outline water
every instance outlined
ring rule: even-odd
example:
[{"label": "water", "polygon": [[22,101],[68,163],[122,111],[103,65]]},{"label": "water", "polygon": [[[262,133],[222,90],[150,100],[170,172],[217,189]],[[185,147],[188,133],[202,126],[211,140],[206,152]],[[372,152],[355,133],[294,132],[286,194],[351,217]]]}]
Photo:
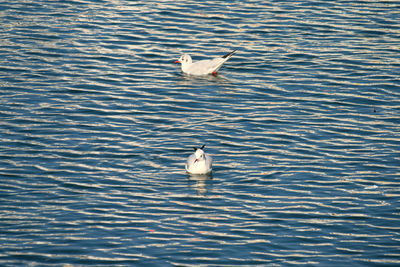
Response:
[{"label": "water", "polygon": [[[217,266],[250,265],[367,266],[400,264],[400,88],[399,83],[400,5],[398,1],[141,1],[13,1],[1,4],[0,123],[0,265],[5,266],[87,266],[145,266]],[[183,53],[190,53],[195,60],[222,55],[233,49],[239,50],[224,66],[217,77],[192,77],[181,74],[180,67],[171,63]],[[212,177],[190,177],[185,173],[184,164],[193,147],[203,145],[215,160]]]}]

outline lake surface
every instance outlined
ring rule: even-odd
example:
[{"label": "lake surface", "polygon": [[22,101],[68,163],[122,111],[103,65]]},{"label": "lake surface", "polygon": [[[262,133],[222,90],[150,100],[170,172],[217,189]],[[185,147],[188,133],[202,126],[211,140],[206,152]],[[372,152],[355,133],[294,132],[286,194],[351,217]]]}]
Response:
[{"label": "lake surface", "polygon": [[[233,266],[237,265],[304,266],[392,266],[400,263],[400,1],[390,1],[56,1],[11,1],[0,5],[1,32],[0,37],[0,266]],[[193,77],[182,74],[179,66],[171,63],[185,53],[190,53],[195,61],[223,55],[234,49],[239,50],[221,69],[218,76]],[[212,176],[191,178],[185,171],[184,165],[193,148],[203,145],[214,160]]]}]

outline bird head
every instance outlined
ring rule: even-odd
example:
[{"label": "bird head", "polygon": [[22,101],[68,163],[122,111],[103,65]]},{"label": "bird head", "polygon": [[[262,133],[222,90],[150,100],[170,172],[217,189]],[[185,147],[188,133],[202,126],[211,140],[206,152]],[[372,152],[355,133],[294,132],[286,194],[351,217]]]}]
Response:
[{"label": "bird head", "polygon": [[185,54],[181,56],[178,60],[173,63],[177,63],[175,64],[179,63],[184,64],[191,63],[192,61],[191,57],[189,56],[191,55]]},{"label": "bird head", "polygon": [[193,147],[195,151],[195,159],[194,163],[196,163],[198,161],[204,160],[205,156],[204,150],[203,150],[205,146],[204,144],[201,148],[199,148]]}]

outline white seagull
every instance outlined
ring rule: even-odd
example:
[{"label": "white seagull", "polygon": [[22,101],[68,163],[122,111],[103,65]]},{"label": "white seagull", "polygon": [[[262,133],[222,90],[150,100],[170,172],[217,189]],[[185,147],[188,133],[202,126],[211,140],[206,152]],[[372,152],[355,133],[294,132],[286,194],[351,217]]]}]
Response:
[{"label": "white seagull", "polygon": [[203,149],[204,149],[205,145],[204,145],[200,148],[193,147],[195,151],[195,153],[194,153],[188,157],[187,162],[185,167],[187,172],[191,174],[207,174],[211,172],[212,170],[212,157],[206,154]]},{"label": "white seagull", "polygon": [[189,54],[185,54],[180,57],[179,60],[178,60],[173,63],[181,63],[181,68],[184,73],[192,75],[204,75],[211,74],[216,75],[218,70],[222,67],[222,66],[233,54],[236,50],[233,50],[233,51],[221,57],[219,57],[209,60],[203,60],[195,62],[192,62],[192,58]]}]

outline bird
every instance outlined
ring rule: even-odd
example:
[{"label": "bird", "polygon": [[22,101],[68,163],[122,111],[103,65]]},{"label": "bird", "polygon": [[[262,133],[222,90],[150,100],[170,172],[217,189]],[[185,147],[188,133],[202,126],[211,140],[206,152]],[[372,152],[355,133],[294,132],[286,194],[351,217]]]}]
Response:
[{"label": "bird", "polygon": [[236,49],[232,51],[221,57],[213,58],[215,59],[196,61],[198,62],[192,62],[192,58],[189,54],[185,54],[180,57],[177,61],[174,61],[174,63],[181,63],[181,68],[184,73],[192,75],[204,75],[211,74],[215,76],[217,75],[217,72],[222,66],[236,51]]},{"label": "bird", "polygon": [[207,174],[211,173],[212,169],[212,157],[205,153],[204,150],[205,145],[204,145],[200,148],[193,147],[193,148],[195,152],[188,157],[187,162],[185,166],[186,171],[190,174]]}]

